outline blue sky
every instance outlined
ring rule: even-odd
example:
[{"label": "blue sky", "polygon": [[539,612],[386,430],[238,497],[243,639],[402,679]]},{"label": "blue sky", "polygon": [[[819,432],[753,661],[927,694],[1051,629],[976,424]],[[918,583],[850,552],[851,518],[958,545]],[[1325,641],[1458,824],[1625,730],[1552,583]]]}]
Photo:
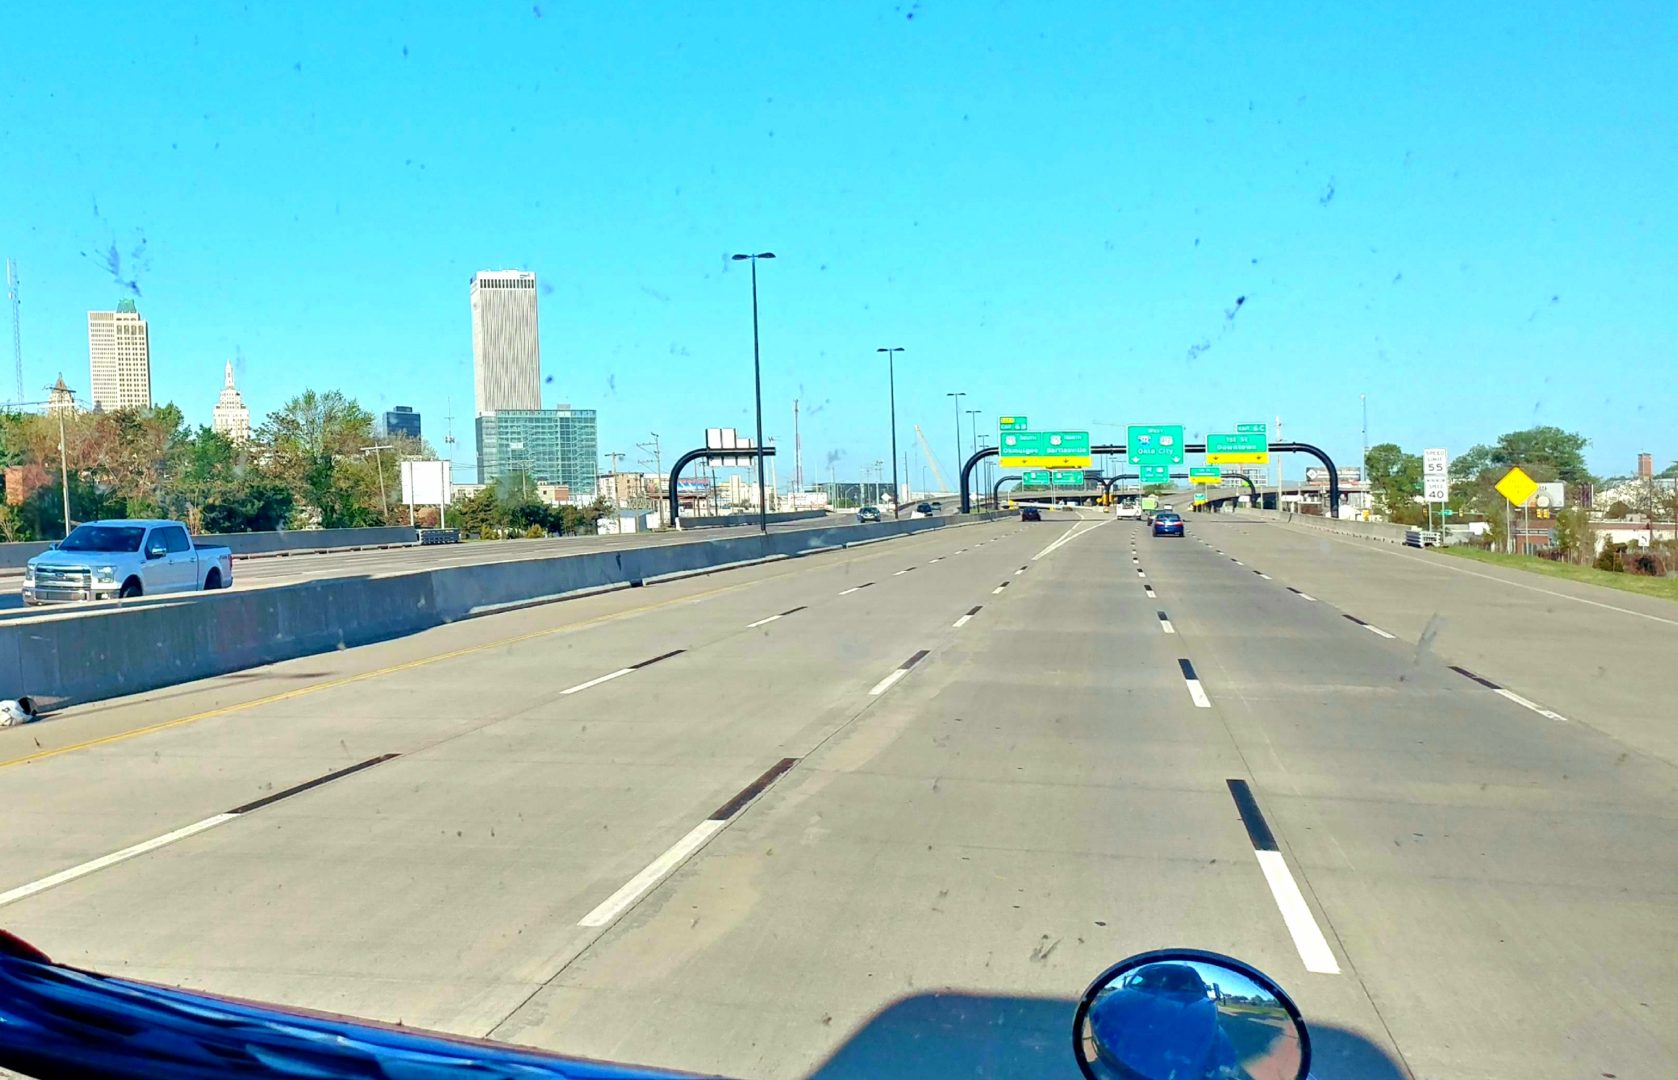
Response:
[{"label": "blue sky", "polygon": [[667,451],[699,444],[704,426],[751,426],[748,278],[725,254],[755,248],[781,256],[761,271],[766,431],[790,444],[792,399],[802,399],[806,477],[849,476],[888,451],[882,345],[902,345],[897,398],[904,450],[919,423],[949,470],[957,389],[968,406],[1121,441],[1126,422],[1185,422],[1192,434],[1282,416],[1287,435],[1317,442],[1346,463],[1359,455],[1359,393],[1369,394],[1370,440],[1459,450],[1508,430],[1549,422],[1588,434],[1597,472],[1629,472],[1638,449],[1677,458],[1678,278],[1678,11],[1672,4],[1403,5],[1379,15],[1350,4],[723,3],[484,3],[95,6],[30,5],[7,13],[7,72],[0,84],[0,246],[22,269],[26,381],[32,395],[59,372],[86,391],[85,310],[113,306],[132,282],[152,333],[155,395],[207,423],[228,356],[257,417],[304,387],[344,389],[376,412],[399,402],[417,407],[435,444],[452,410],[460,464],[471,465],[470,273],[514,266],[539,273],[545,394],[601,413],[602,453],[661,434]]}]

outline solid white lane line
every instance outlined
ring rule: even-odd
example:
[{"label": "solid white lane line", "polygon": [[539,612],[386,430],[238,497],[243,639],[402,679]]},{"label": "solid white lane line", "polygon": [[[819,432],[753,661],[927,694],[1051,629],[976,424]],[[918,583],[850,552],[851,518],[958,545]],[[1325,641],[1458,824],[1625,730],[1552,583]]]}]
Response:
[{"label": "solid white lane line", "polygon": [[702,822],[655,859],[639,873],[579,921],[578,925],[584,927],[601,927],[610,923],[663,878],[673,871],[726,825],[727,821],[709,819]]},{"label": "solid white lane line", "polygon": [[1508,689],[1499,687],[1494,692],[1519,705],[1552,720],[1565,723],[1569,722],[1566,717],[1542,706]]},{"label": "solid white lane line", "polygon": [[1340,974],[1340,968],[1321,930],[1317,924],[1285,860],[1279,851],[1255,850],[1255,855],[1307,971],[1322,974]]},{"label": "solid white lane line", "polygon": [[752,623],[747,624],[747,628],[756,628],[777,620],[783,617],[778,614],[764,618]]},{"label": "solid white lane line", "polygon": [[191,836],[241,816],[233,813],[221,813],[183,827],[20,886],[0,894],[0,907],[67,882]]},{"label": "solid white lane line", "polygon": [[566,689],[562,691],[562,695],[570,695],[631,673],[633,669],[626,667]]},{"label": "solid white lane line", "polygon": [[898,668],[870,689],[869,694],[874,697],[882,694],[899,680],[906,675],[908,669]]}]

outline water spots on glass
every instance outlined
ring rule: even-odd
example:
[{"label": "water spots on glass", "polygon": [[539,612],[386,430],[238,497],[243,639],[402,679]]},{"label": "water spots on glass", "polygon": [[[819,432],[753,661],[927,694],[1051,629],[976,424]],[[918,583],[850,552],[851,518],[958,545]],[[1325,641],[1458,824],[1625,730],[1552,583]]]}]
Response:
[{"label": "water spots on glass", "polygon": [[1334,178],[1331,177],[1326,187],[1318,199],[1319,205],[1325,207],[1329,205],[1335,197],[1336,191],[1336,184]]},{"label": "water spots on glass", "polygon": [[543,18],[543,13],[542,8],[538,5],[533,4],[531,9],[534,17],[538,19]]},{"label": "water spots on glass", "polygon": [[543,379],[546,384],[552,384],[554,381],[554,376],[550,374]]},{"label": "water spots on glass", "polygon": [[669,295],[651,287],[646,285],[641,285],[640,291],[650,297],[664,303],[669,303],[671,299]]}]

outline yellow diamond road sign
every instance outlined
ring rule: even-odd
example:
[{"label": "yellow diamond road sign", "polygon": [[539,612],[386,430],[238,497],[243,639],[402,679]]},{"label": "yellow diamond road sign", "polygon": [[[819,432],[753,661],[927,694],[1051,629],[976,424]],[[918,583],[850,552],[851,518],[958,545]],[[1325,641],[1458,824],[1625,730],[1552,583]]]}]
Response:
[{"label": "yellow diamond road sign", "polygon": [[1524,506],[1538,490],[1539,486],[1531,477],[1518,467],[1513,467],[1496,485],[1496,490],[1515,506]]}]

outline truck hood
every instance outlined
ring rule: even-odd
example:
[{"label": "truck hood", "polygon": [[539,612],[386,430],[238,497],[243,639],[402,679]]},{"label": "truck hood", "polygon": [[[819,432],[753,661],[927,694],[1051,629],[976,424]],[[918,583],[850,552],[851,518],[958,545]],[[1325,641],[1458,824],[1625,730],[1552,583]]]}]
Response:
[{"label": "truck hood", "polygon": [[28,565],[36,569],[52,569],[56,568],[69,569],[89,568],[104,565],[112,565],[135,558],[134,553],[109,552],[54,552],[28,559]]}]

